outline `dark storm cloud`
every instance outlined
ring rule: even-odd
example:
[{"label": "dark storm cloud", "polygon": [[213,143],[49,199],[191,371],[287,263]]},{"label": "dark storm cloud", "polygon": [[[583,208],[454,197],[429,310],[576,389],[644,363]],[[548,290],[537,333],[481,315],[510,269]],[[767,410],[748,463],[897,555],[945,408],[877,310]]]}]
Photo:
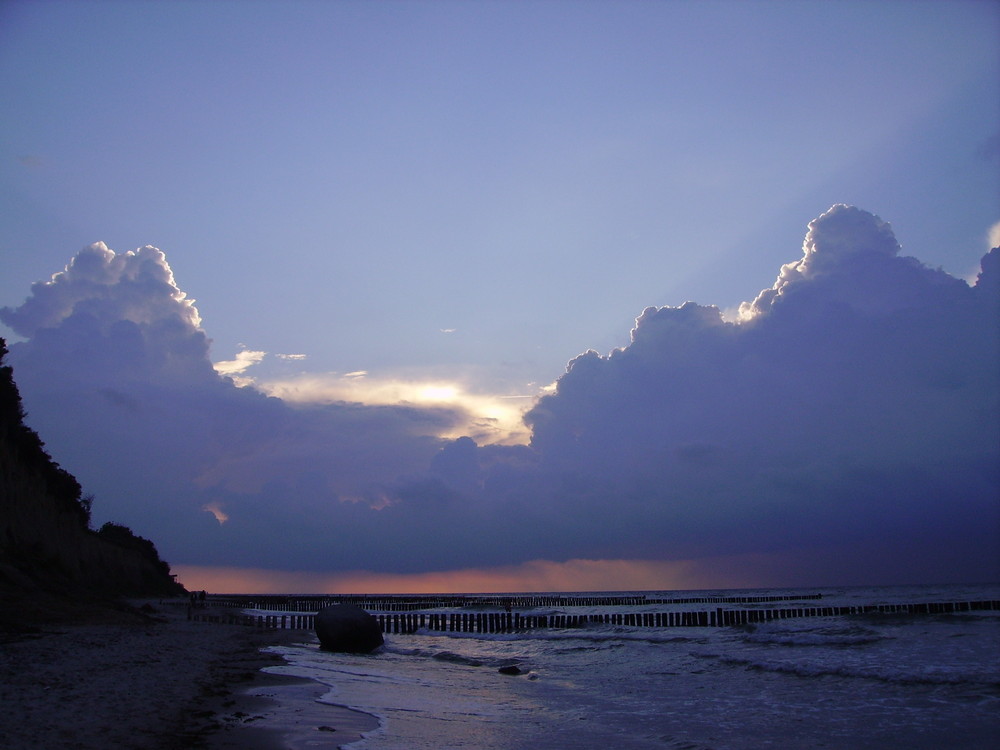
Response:
[{"label": "dark storm cloud", "polygon": [[[3,310],[2,319],[31,340],[12,347],[11,360],[33,424],[58,460],[96,494],[95,512],[128,523],[157,542],[172,562],[296,569],[418,571],[515,563],[536,559],[684,559],[752,553],[776,554],[828,581],[986,579],[1000,576],[998,537],[1000,251],[989,253],[975,287],[902,255],[889,225],[856,208],[837,206],[810,224],[801,258],[782,267],[775,285],[742,307],[740,321],[725,321],[718,308],[693,304],[643,310],[628,346],[605,355],[586,351],[570,363],[555,392],[539,400],[525,418],[533,433],[530,446],[477,446],[471,439],[439,440],[458,418],[452,410],[349,404],[294,408],[215,374],[196,310],[175,285],[161,252],[147,247],[123,261],[100,245],[86,249],[51,285],[36,285],[23,307]],[[221,526],[208,505],[229,517]]]},{"label": "dark storm cloud", "polygon": [[[687,303],[679,307],[647,308],[637,320],[630,345],[605,357],[590,351],[571,361],[554,394],[542,398],[525,417],[533,432],[530,487],[517,487],[527,526],[538,539],[533,553],[568,558],[589,549],[594,556],[673,558],[825,548],[844,550],[844,571],[876,558],[893,558],[895,575],[991,578],[1000,572],[998,380],[998,250],[987,255],[976,287],[903,256],[888,224],[854,207],[837,206],[810,224],[800,260],[784,265],[774,286],[743,307],[740,322],[726,322],[717,308]],[[499,497],[490,484],[511,484],[511,471],[482,467],[477,480],[487,501]],[[455,473],[468,488],[472,475],[468,462]]]},{"label": "dark storm cloud", "polygon": [[[85,248],[51,281],[33,285],[31,297],[17,309],[0,309],[0,319],[30,340],[12,345],[10,356],[32,425],[44,436],[51,453],[96,496],[95,519],[121,521],[153,539],[174,559],[242,559],[246,563],[268,556],[257,547],[281,539],[281,551],[301,526],[304,541],[317,542],[363,508],[379,505],[399,477],[422,472],[444,441],[432,436],[453,428],[457,415],[448,409],[342,404],[295,408],[248,388],[239,388],[213,369],[197,310],[175,283],[163,253],[152,247],[116,254],[100,243]],[[205,506],[222,510],[230,519],[223,529]]]}]

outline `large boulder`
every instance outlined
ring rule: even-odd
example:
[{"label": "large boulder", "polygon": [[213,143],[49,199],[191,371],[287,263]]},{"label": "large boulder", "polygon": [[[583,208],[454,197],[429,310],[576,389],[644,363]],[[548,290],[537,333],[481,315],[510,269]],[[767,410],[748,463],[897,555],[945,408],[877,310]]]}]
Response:
[{"label": "large boulder", "polygon": [[361,608],[351,604],[338,604],[323,608],[316,614],[315,629],[322,649],[330,651],[354,653],[370,653],[384,643],[380,626],[376,618]]}]

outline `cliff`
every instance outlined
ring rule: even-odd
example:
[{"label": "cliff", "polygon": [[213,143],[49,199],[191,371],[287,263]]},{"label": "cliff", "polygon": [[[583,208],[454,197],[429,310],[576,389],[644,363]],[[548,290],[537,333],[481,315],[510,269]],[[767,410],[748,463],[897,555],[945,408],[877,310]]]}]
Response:
[{"label": "cliff", "polygon": [[9,602],[32,594],[53,600],[68,599],[83,601],[127,596],[141,597],[182,595],[183,587],[176,583],[152,543],[118,524],[106,524],[99,532],[89,529],[91,497],[83,496],[79,482],[49,457],[39,436],[24,424],[24,413],[11,368],[2,364],[8,349],[0,338],[0,597]]}]

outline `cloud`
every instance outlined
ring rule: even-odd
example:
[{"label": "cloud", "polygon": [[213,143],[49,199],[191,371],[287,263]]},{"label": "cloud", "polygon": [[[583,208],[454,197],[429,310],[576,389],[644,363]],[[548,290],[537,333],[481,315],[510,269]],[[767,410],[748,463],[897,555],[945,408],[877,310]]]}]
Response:
[{"label": "cloud", "polygon": [[1000,247],[1000,221],[999,221],[990,227],[987,234],[988,246],[992,248]]},{"label": "cloud", "polygon": [[203,506],[203,510],[211,513],[219,524],[223,524],[229,520],[229,516],[224,511],[218,502],[211,502]]},{"label": "cloud", "polygon": [[538,457],[539,507],[558,500],[574,510],[562,529],[577,527],[579,517],[600,525],[601,531],[582,525],[572,533],[604,548],[604,554],[698,556],[837,546],[852,553],[841,562],[845,575],[879,548],[911,562],[913,574],[932,576],[939,561],[967,554],[960,576],[996,575],[998,555],[998,372],[995,252],[984,260],[984,272],[976,288],[901,255],[889,225],[869,213],[848,206],[836,206],[810,224],[801,258],[782,267],[775,285],[744,305],[740,322],[726,322],[717,308],[694,304],[645,310],[637,320],[629,346],[605,356],[590,351],[571,361],[554,394],[542,398],[526,418],[533,431],[531,447]]},{"label": "cloud", "polygon": [[[765,312],[784,294],[794,293],[803,282],[813,281],[837,273],[838,269],[855,268],[865,265],[875,266],[879,260],[895,258],[900,249],[889,224],[869,213],[855,207],[838,204],[809,224],[803,247],[803,256],[799,260],[783,265],[774,286],[761,292],[753,302],[740,305],[741,318],[750,319]],[[883,294],[890,294],[896,290],[891,284],[882,284],[883,279],[872,279],[879,289],[871,290],[870,301],[877,304]],[[849,290],[840,289],[841,295]]]},{"label": "cloud", "polygon": [[453,439],[463,436],[472,436],[480,443],[525,443],[528,437],[522,421],[525,405],[522,400],[491,394],[474,393],[457,380],[407,378],[388,376],[375,376],[366,371],[356,371],[351,373],[302,374],[291,377],[262,380],[255,383],[261,391],[291,404],[325,404],[348,403],[368,405],[409,405],[419,407],[442,407],[450,410],[456,421],[438,436]]},{"label": "cloud", "polygon": [[40,329],[54,328],[73,315],[90,314],[110,325],[124,321],[139,325],[152,325],[159,321],[169,320],[189,330],[197,330],[201,324],[195,305],[175,284],[173,274],[161,250],[151,246],[117,254],[100,241],[81,250],[62,271],[53,275],[50,281],[33,283],[29,299],[17,309],[6,307],[0,310],[0,320],[24,337],[34,336]]},{"label": "cloud", "polygon": [[263,360],[267,353],[263,351],[258,351],[245,349],[237,353],[234,360],[214,362],[213,368],[220,374],[230,376],[244,373],[250,367],[259,363]]},{"label": "cloud", "polygon": [[49,281],[32,284],[30,297],[19,308],[0,307],[0,319],[18,334],[31,339],[20,366],[43,369],[51,377],[60,378],[59,368],[67,368],[63,374],[68,380],[152,382],[204,383],[215,378],[208,356],[209,346],[195,304],[177,287],[171,269],[160,249],[149,246],[117,254],[100,241],[81,250],[61,272],[54,274]]},{"label": "cloud", "polygon": [[[48,284],[36,285],[22,307],[2,311],[3,320],[30,339],[11,346],[11,359],[31,420],[59,461],[96,494],[95,517],[123,522],[156,541],[167,559],[190,570],[257,568],[344,581],[399,585],[570,586],[571,578],[596,582],[622,576],[680,586],[993,580],[1000,574],[1000,407],[1000,250],[987,254],[974,286],[903,255],[888,224],[860,209],[838,205],[810,223],[800,256],[780,268],[775,285],[753,296],[730,321],[715,307],[692,303],[641,311],[627,346],[608,353],[584,352],[525,414],[530,443],[497,442],[526,402],[484,395],[459,380],[382,376],[366,372],[301,376],[239,388],[213,368],[197,311],[176,284],[162,254],[151,247],[118,256],[100,244],[86,249]],[[253,358],[233,359],[234,370]]]},{"label": "cloud", "polygon": [[[117,254],[99,242],[84,249],[50,282],[32,285],[32,294],[19,308],[2,310],[3,320],[29,340],[12,345],[10,357],[33,426],[44,435],[50,450],[95,496],[95,521],[116,520],[157,541],[168,558],[197,560],[200,555],[245,556],[226,545],[272,544],[267,535],[300,526],[314,543],[318,531],[380,503],[400,477],[420,474],[464,415],[445,403],[363,406],[355,403],[289,404],[252,388],[240,388],[213,368],[207,339],[195,306],[177,286],[163,253],[153,247]],[[247,350],[221,369],[234,373],[252,365],[262,353]]]}]

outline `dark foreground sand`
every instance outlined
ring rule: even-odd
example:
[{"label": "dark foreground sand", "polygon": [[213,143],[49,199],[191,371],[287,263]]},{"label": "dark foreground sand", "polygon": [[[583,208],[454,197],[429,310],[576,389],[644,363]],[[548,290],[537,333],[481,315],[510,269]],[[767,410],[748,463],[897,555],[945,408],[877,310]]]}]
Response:
[{"label": "dark foreground sand", "polygon": [[317,683],[262,673],[261,667],[282,663],[279,657],[259,652],[265,646],[301,640],[305,634],[292,631],[259,631],[245,627],[188,622],[185,604],[149,602],[132,611],[89,613],[83,622],[73,624],[64,618],[0,632],[0,701],[4,715],[0,723],[0,749],[19,750],[46,748],[173,750],[192,748],[221,749],[338,748],[377,728],[377,720],[366,714],[315,702],[327,690]]}]

